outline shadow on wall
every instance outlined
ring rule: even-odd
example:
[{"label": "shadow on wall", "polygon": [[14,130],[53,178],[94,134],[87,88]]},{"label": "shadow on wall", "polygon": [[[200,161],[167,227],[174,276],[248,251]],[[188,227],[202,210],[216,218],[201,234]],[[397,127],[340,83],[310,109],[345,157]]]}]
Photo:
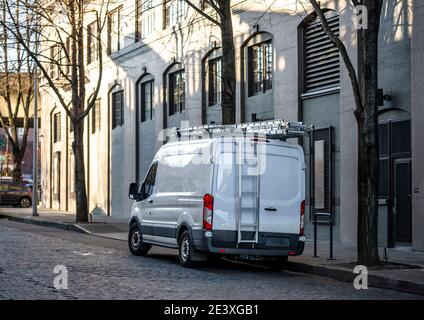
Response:
[{"label": "shadow on wall", "polygon": [[383,4],[381,22],[383,28],[379,29],[386,32],[380,32],[380,40],[385,44],[389,44],[394,42],[398,42],[402,41],[406,39],[410,39],[412,34],[412,0],[386,0]]},{"label": "shadow on wall", "polygon": [[[206,81],[207,57],[219,45],[212,36],[218,30],[205,26],[211,35],[204,35],[203,26],[183,36],[181,30],[173,31],[168,41],[147,43],[142,40],[112,55],[114,62],[127,78],[122,83],[124,98],[121,106],[125,124],[114,129],[111,123],[119,108],[114,107],[112,97],[116,92],[109,92],[108,99],[109,114],[108,135],[108,176],[110,177],[108,199],[114,201],[106,211],[119,216],[129,213],[131,201],[127,197],[127,187],[129,183],[145,176],[145,172],[135,172],[138,165],[140,171],[148,171],[145,164],[151,162],[157,147],[160,143],[153,144],[148,140],[153,139],[157,140],[156,134],[164,127],[177,125],[174,120],[190,120],[190,125],[196,125],[209,120],[219,120],[217,105],[211,103],[211,111],[208,103],[202,108],[202,103],[208,94],[201,84]],[[237,15],[234,22],[238,29],[246,31],[241,34],[235,32],[235,41],[237,56],[236,74],[240,72],[240,57],[247,54],[239,44],[255,33],[254,25],[259,23],[261,31],[270,33],[269,41],[276,41],[273,50],[273,86],[281,84],[286,67],[278,67],[279,55],[283,55],[286,49],[295,51],[297,57],[297,27],[308,12],[268,12],[264,18],[261,11],[244,11]],[[141,94],[137,97],[137,81],[143,73],[151,74],[154,82],[153,106],[154,112],[154,137],[142,137],[143,127],[149,123],[140,121],[141,114],[145,113],[146,95]],[[271,101],[277,91],[273,87],[266,96],[258,95],[249,99],[256,99],[247,110],[252,114],[263,114],[263,103],[259,100],[266,98]],[[283,26],[288,26],[296,36],[286,44],[282,33],[276,33]],[[237,83],[237,94],[244,91],[240,89],[245,83]],[[181,71],[185,73],[184,80],[175,73]],[[181,88],[175,85],[183,84],[183,92],[176,90]],[[251,60],[247,60],[243,68],[248,67]],[[245,115],[246,121],[250,121],[250,115]],[[137,137],[134,144],[130,137]],[[274,110],[267,110],[269,114],[274,114]],[[135,159],[126,160],[129,155]],[[169,87],[177,88],[172,92]],[[211,39],[209,43],[202,39]],[[192,31],[196,28],[191,23]],[[130,176],[131,181],[125,181]],[[184,99],[184,106],[180,99]],[[204,36],[199,40],[198,36]],[[278,84],[275,79],[279,79]]]}]

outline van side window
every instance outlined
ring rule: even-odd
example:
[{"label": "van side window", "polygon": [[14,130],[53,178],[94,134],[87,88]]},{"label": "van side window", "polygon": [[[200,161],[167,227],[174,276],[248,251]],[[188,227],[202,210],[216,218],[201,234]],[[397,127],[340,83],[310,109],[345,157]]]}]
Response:
[{"label": "van side window", "polygon": [[142,191],[143,197],[145,199],[147,198],[153,193],[155,185],[156,175],[158,163],[154,163],[151,167],[147,176],[144,183],[144,187]]}]

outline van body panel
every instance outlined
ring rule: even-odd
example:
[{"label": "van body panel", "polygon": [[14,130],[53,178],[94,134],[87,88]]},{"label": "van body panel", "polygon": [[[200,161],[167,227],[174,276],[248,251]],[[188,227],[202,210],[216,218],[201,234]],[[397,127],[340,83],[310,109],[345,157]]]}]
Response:
[{"label": "van body panel", "polygon": [[192,228],[197,229],[202,229],[202,214],[198,214],[203,210],[203,196],[191,195],[184,194],[179,197],[177,201],[181,207],[181,212],[177,220],[177,225],[179,226],[184,224]]},{"label": "van body panel", "polygon": [[260,196],[259,219],[259,232],[286,233],[300,233],[300,213],[301,203],[304,199],[304,189],[305,173],[303,167],[303,154],[299,149],[288,146],[277,147],[272,145],[267,151],[266,160],[266,166],[264,172],[260,177]]}]

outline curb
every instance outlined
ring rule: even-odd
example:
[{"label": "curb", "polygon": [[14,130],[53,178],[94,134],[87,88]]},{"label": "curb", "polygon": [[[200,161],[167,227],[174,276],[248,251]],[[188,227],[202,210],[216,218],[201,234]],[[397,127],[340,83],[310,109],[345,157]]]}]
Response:
[{"label": "curb", "polygon": [[24,223],[37,225],[47,227],[51,227],[60,229],[65,230],[77,232],[89,234],[91,234],[90,232],[81,227],[76,224],[63,223],[59,222],[48,221],[32,219],[24,218],[0,213],[0,218],[4,218],[9,220],[11,221]]},{"label": "curb", "polygon": [[[354,279],[357,275],[349,270],[317,265],[310,265],[305,263],[295,262],[288,262],[287,270],[292,271],[317,275],[344,282],[353,283]],[[394,279],[372,274],[368,274],[368,286],[373,287],[387,289],[424,296],[424,284],[421,284],[403,280]]]},{"label": "curb", "polygon": [[[352,271],[345,269],[341,269],[319,265],[314,265],[298,262],[289,261],[285,269],[289,271],[318,275],[340,281],[352,283],[356,275]],[[424,284],[421,284],[408,281],[395,279],[369,274],[368,277],[368,285],[372,287],[392,290],[424,296]],[[76,224],[72,224],[23,218],[0,213],[0,218],[5,218],[11,221],[26,223],[42,226],[77,232],[122,241],[122,240],[95,234]]]}]

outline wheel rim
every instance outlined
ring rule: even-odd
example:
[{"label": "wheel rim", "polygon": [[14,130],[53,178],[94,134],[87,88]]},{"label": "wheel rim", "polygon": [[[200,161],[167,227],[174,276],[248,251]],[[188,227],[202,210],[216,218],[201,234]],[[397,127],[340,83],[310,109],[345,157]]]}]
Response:
[{"label": "wheel rim", "polygon": [[30,204],[29,199],[25,198],[21,200],[21,206],[24,207],[29,207]]},{"label": "wheel rim", "polygon": [[140,240],[140,232],[138,231],[134,231],[131,238],[131,244],[132,246],[135,250],[139,248],[141,238]]},{"label": "wheel rim", "polygon": [[181,257],[183,261],[187,261],[189,256],[190,249],[190,245],[189,240],[188,238],[184,238],[181,244]]}]

